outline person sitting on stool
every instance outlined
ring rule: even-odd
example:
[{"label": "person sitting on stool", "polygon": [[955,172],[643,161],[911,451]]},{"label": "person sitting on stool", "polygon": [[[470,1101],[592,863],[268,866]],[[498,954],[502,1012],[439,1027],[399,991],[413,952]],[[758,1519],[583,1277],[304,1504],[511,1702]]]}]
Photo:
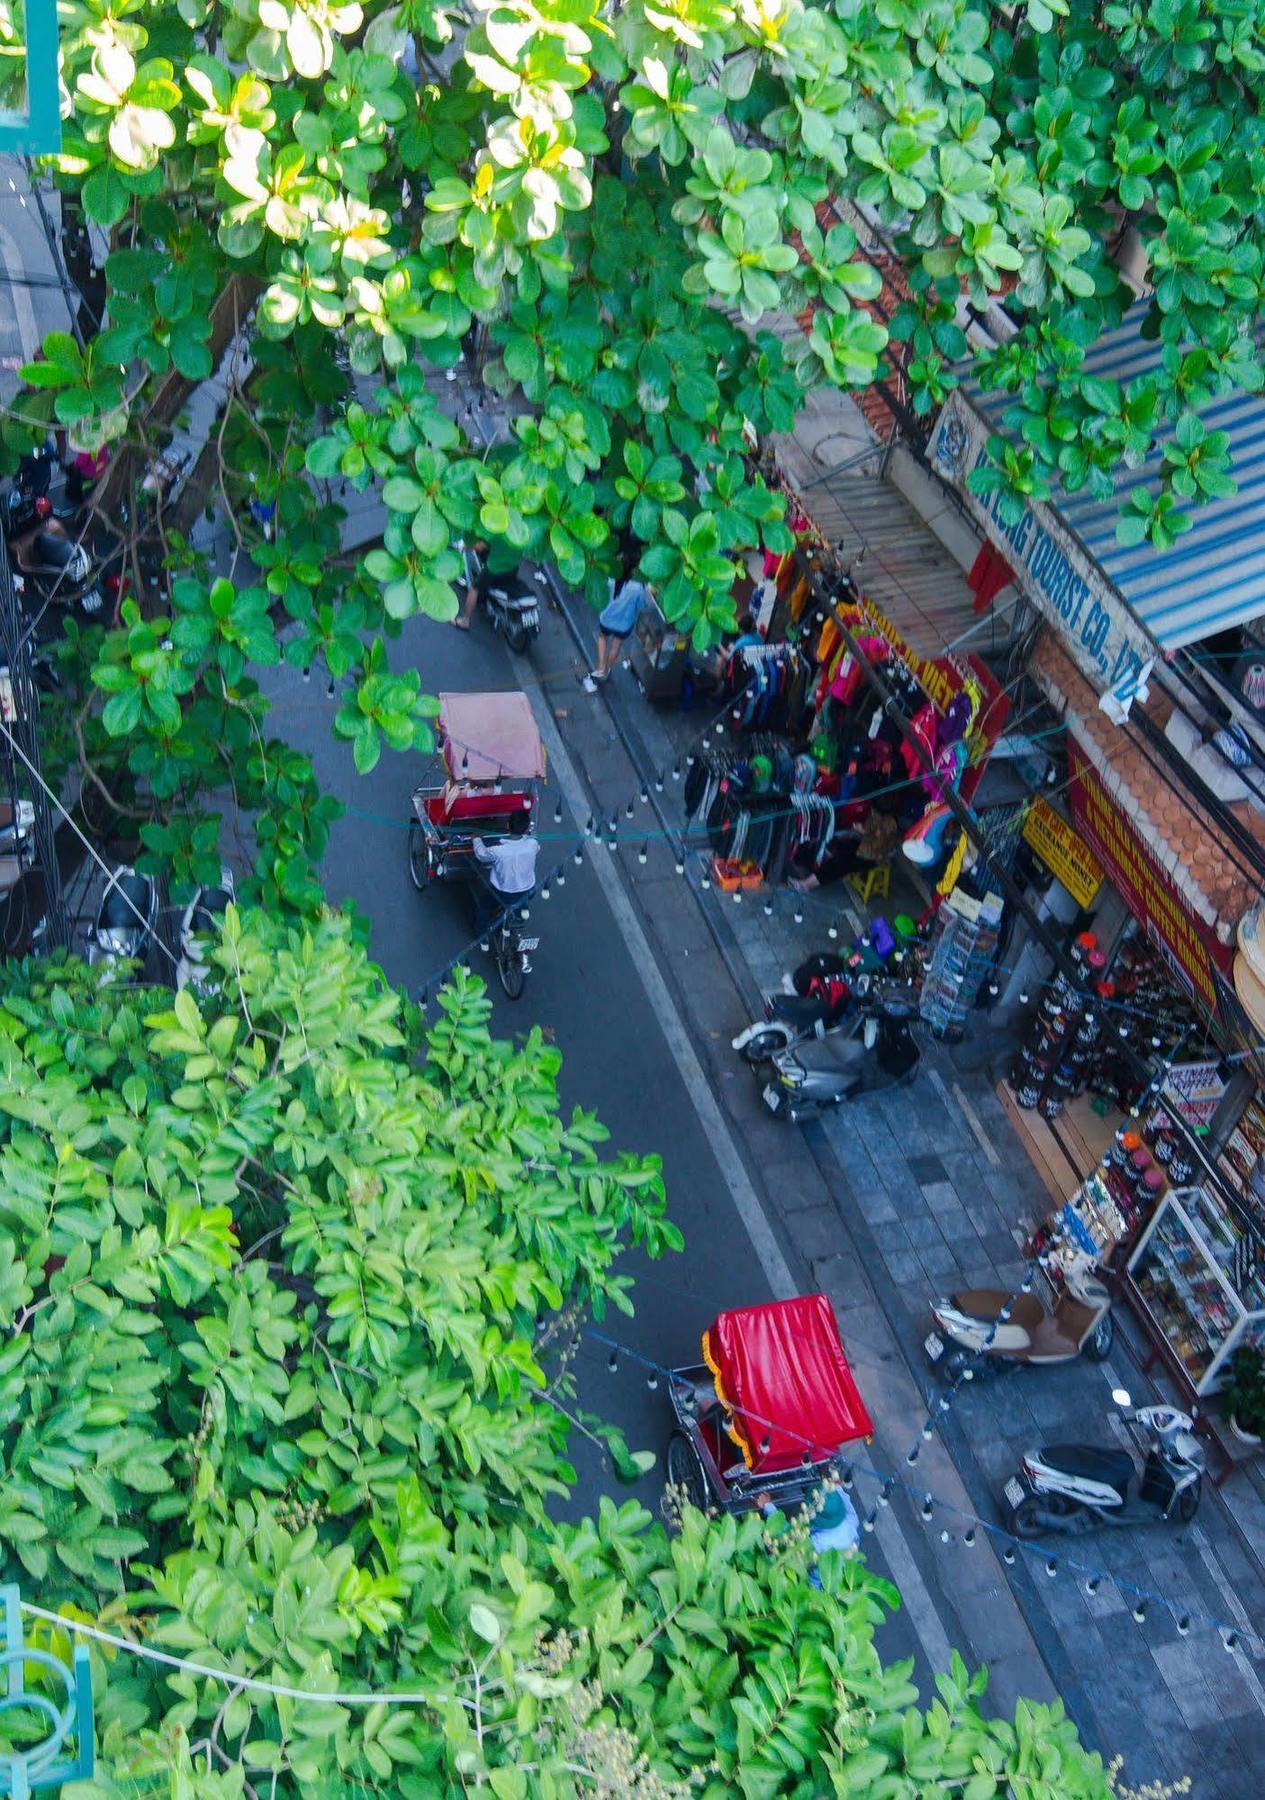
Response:
[{"label": "person sitting on stool", "polygon": [[530,812],[522,811],[510,817],[507,837],[488,842],[478,836],[472,840],[472,849],[476,860],[481,866],[481,874],[473,889],[476,929],[482,936],[507,909],[530,899],[535,889],[539,844],[532,830],[532,818]]}]

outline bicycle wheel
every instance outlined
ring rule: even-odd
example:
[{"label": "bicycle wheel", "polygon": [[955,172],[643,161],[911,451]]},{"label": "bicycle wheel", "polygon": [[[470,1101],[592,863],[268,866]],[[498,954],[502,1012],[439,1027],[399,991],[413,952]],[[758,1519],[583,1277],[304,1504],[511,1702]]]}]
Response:
[{"label": "bicycle wheel", "polygon": [[700,1510],[705,1510],[710,1502],[708,1483],[696,1449],[686,1434],[678,1430],[673,1432],[669,1439],[666,1456],[666,1471],[668,1485],[682,1490],[689,1504]]},{"label": "bicycle wheel", "polygon": [[410,874],[417,891],[425,891],[432,877],[433,869],[430,848],[421,824],[414,819],[409,825],[408,848]]},{"label": "bicycle wheel", "polygon": [[525,973],[522,954],[518,948],[516,937],[504,928],[496,940],[495,953],[498,975],[505,994],[512,1001],[518,1000],[524,991]]}]

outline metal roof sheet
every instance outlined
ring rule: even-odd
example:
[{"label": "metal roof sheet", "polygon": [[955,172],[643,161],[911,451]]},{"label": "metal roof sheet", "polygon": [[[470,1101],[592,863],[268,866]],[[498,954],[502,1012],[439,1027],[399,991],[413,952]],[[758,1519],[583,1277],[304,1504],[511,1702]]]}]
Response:
[{"label": "metal roof sheet", "polygon": [[[1050,502],[1162,649],[1173,650],[1265,614],[1265,396],[1235,392],[1199,410],[1206,428],[1229,432],[1232,471],[1239,491],[1226,499],[1188,509],[1193,525],[1167,551],[1146,543],[1122,546],[1114,533],[1120,504],[1136,485],[1157,493],[1164,441],[1139,467],[1118,470],[1113,499],[1099,502],[1086,493],[1056,492]],[[1116,331],[1106,334],[1085,356],[1085,372],[1126,383],[1157,368],[1163,345],[1140,337],[1149,302],[1136,302]],[[973,382],[966,389],[971,402],[998,428],[1012,395],[983,394]]]},{"label": "metal roof sheet", "polygon": [[904,494],[880,475],[881,451],[854,456],[849,466],[830,470],[829,455],[853,448],[845,438],[821,441],[812,455],[797,437],[778,439],[778,459],[817,527],[859,588],[879,607],[913,649],[930,658],[944,654],[946,646],[963,639],[974,639],[969,648],[980,649],[979,635],[986,630],[1004,638],[1008,621],[992,612],[982,621],[974,612],[974,596],[960,567],[935,532],[924,522]]}]

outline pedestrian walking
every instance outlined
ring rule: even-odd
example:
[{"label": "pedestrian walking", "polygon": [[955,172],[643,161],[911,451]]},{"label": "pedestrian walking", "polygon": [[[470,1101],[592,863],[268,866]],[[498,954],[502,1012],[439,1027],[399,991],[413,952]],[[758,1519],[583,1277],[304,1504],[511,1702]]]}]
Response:
[{"label": "pedestrian walking", "polygon": [[465,631],[469,631],[472,618],[480,599],[484,597],[490,577],[487,564],[489,546],[485,539],[476,538],[469,547],[463,547],[465,583],[466,587],[462,614],[452,622],[456,628]]},{"label": "pedestrian walking", "polygon": [[608,679],[625,641],[632,631],[642,610],[653,596],[653,590],[634,576],[624,582],[612,597],[600,615],[596,665],[585,678],[583,685],[586,693],[595,694],[599,686]]}]

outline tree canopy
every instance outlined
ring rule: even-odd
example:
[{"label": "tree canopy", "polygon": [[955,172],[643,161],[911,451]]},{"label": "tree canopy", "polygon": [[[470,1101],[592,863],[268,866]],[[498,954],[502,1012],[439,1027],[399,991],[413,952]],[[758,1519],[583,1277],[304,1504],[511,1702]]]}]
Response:
[{"label": "tree canopy", "polygon": [[[1115,1785],[1056,1707],[1021,1705],[1013,1720],[984,1720],[976,1704],[985,1682],[955,1659],[924,1709],[903,1663],[883,1665],[874,1636],[897,1595],[858,1558],[823,1557],[820,1590],[806,1581],[806,1528],[677,1511],[673,1536],[633,1500],[572,1524],[552,1523],[546,1505],[569,1488],[570,1340],[587,1311],[631,1305],[622,1249],[677,1249],[656,1159],[604,1152],[605,1131],[588,1113],[559,1114],[556,1053],[533,1032],[518,1049],[489,1039],[483,986],[461,973],[429,1029],[387,986],[341,918],[290,927],[230,909],[202,996],[128,985],[64,959],[6,972],[0,1007],[0,1541],[5,1578],[63,1616],[217,1671],[224,1680],[94,1647],[99,1775],[66,1800],[256,1800],[379,1793],[414,1800],[486,1794],[492,1800],[727,1800],[913,1800],[934,1790],[981,1800],[1107,1800]],[[365,1706],[270,1695],[257,1682],[317,1695],[410,1695]],[[70,1630],[28,1624],[27,1639],[68,1654]]]},{"label": "tree canopy", "polygon": [[[743,460],[745,423],[760,435],[787,430],[815,385],[862,386],[897,363],[924,412],[956,384],[968,346],[963,308],[1002,305],[1010,340],[977,356],[976,373],[1011,392],[1014,441],[982,475],[1016,504],[1061,482],[1103,491],[1162,434],[1173,433],[1160,494],[1125,501],[1121,530],[1167,543],[1194,503],[1227,491],[1227,444],[1197,418],[1210,394],[1261,382],[1254,330],[1261,295],[1262,29],[1257,6],[1036,0],[1004,9],[976,0],[776,0],[639,0],[612,10],[581,0],[376,4],[322,0],[79,0],[61,9],[65,145],[52,164],[70,211],[110,233],[98,329],[50,334],[4,424],[11,453],[48,421],[116,453],[115,486],[142,471],[192,385],[224,361],[231,389],[200,498],[227,511],[245,553],[227,577],[189,549],[187,517],[147,519],[169,573],[106,632],[87,631],[66,654],[78,696],[64,751],[141,820],[147,858],[183,877],[210,872],[209,790],[231,785],[240,809],[268,819],[253,892],[301,909],[317,904],[311,873],[328,822],[305,762],[269,739],[257,672],[278,659],[325,668],[341,696],[334,727],[366,771],[382,752],[429,744],[424,672],[389,673],[380,640],[411,615],[453,616],[461,537],[480,531],[506,559],[543,558],[598,600],[629,546],[670,616],[706,646],[732,621],[735,560],[747,547],[787,545],[782,503]],[[1115,259],[1129,233],[1141,242],[1153,285],[1149,327],[1163,342],[1156,371],[1121,384],[1084,374],[1084,351],[1133,299]],[[425,375],[453,367],[472,323],[491,333],[489,380],[507,396],[512,429],[489,451],[445,413]],[[909,297],[888,325],[875,305],[880,279],[836,201],[879,221],[903,263]],[[388,513],[384,541],[361,558],[337,555],[343,485],[380,491]],[[276,505],[276,530],[265,542],[246,500]],[[0,42],[21,35],[15,0],[0,0]]]}]

